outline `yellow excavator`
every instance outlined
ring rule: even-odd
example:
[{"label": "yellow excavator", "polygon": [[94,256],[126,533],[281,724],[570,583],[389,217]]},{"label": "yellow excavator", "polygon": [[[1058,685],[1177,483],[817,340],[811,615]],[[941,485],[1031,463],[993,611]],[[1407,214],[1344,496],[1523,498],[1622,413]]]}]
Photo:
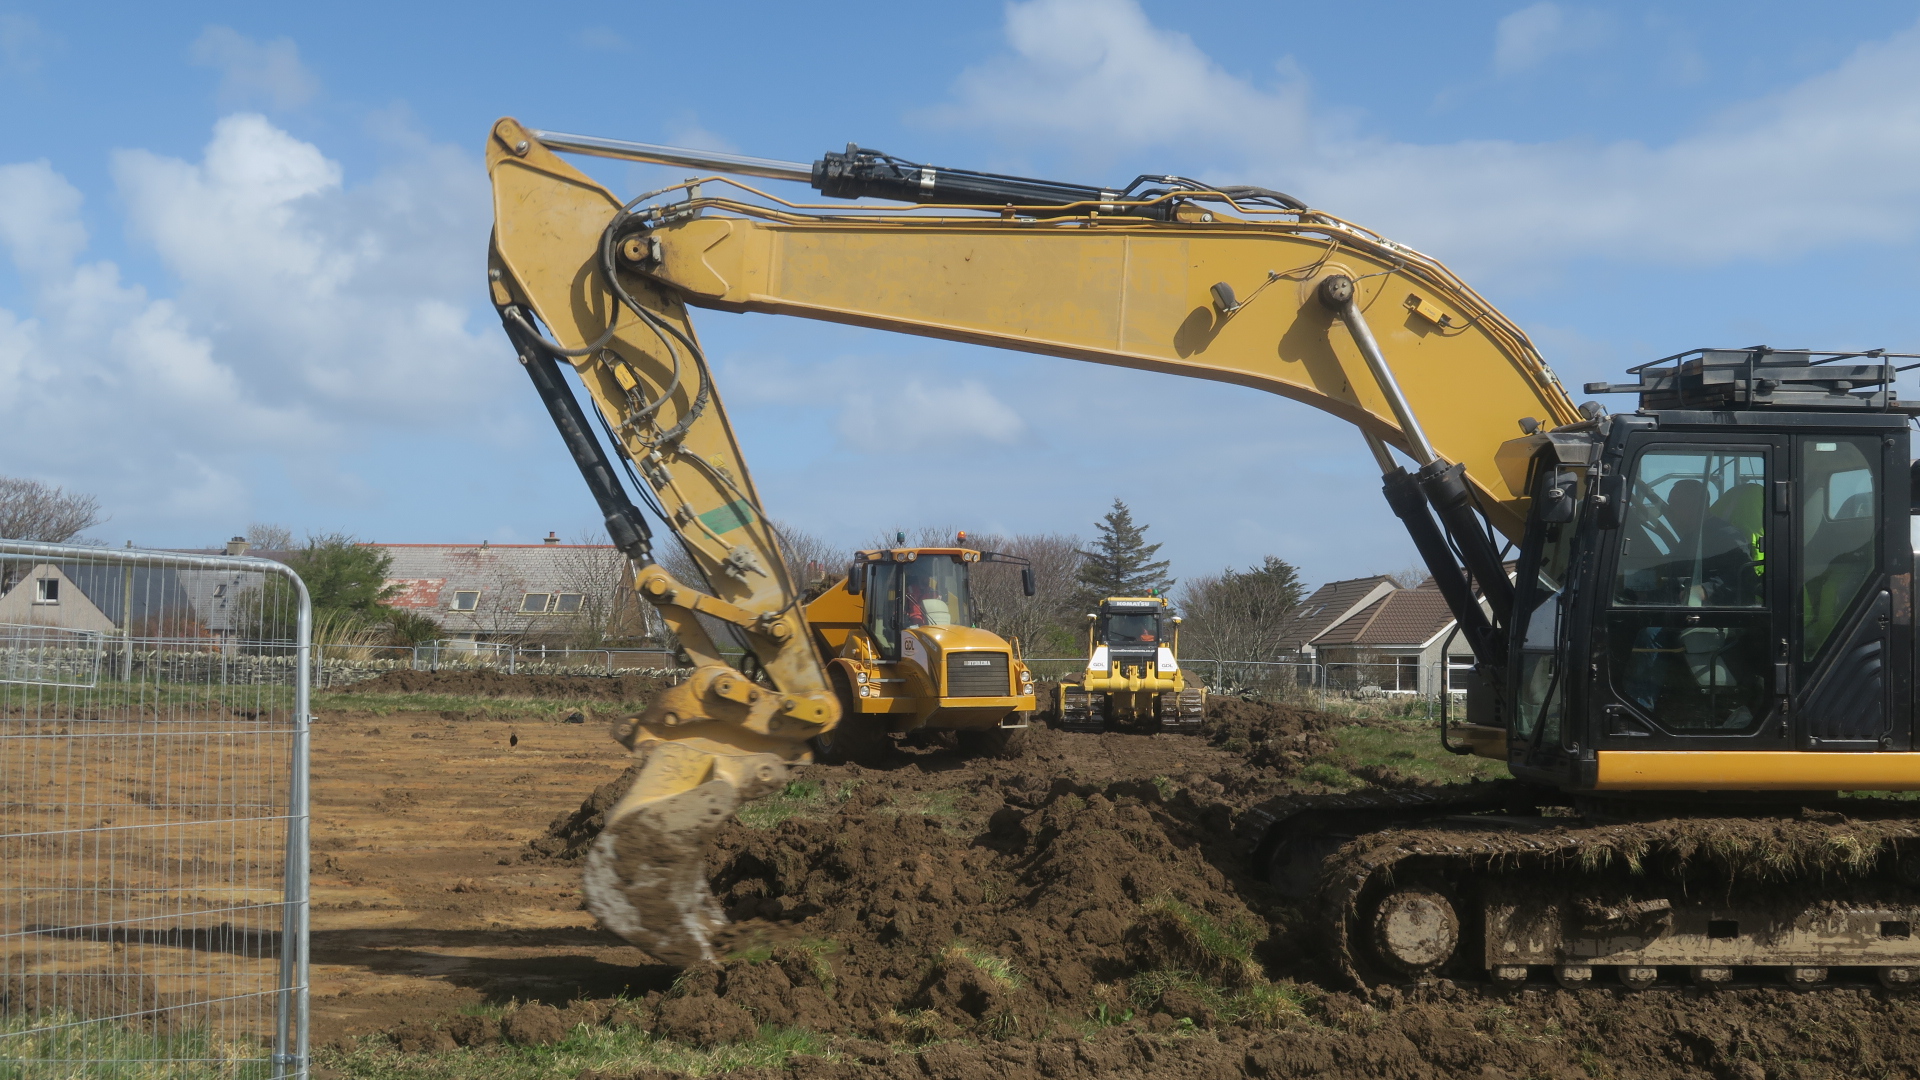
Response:
[{"label": "yellow excavator", "polygon": [[1204,720],[1206,696],[1204,686],[1189,686],[1178,660],[1180,617],[1173,615],[1165,597],[1108,597],[1100,600],[1097,612],[1088,613],[1088,664],[1083,672],[1063,678],[1056,687],[1054,708],[1057,722],[1064,730],[1099,732],[1109,723],[1138,724],[1149,721],[1164,731],[1197,731]]},{"label": "yellow excavator", "polygon": [[841,707],[840,722],[815,737],[815,746],[825,760],[863,760],[882,748],[891,733],[953,731],[963,749],[994,756],[1018,756],[1036,703],[1033,674],[1003,638],[974,624],[969,571],[983,562],[1021,566],[1025,593],[1033,595],[1032,569],[1025,558],[961,547],[904,547],[857,552],[847,577],[805,606],[806,618]]},{"label": "yellow excavator", "polygon": [[[1637,395],[1631,412],[1575,404],[1524,333],[1435,259],[1278,192],[1155,174],[1109,189],[930,166],[854,146],[802,165],[531,130],[510,119],[495,124],[486,147],[497,216],[489,269],[501,319],[635,571],[639,593],[657,602],[699,667],[618,732],[644,765],[589,858],[584,891],[602,923],[669,962],[705,956],[718,913],[701,877],[703,839],[739,802],[775,785],[841,713],[731,434],[689,318],[689,307],[813,318],[1230,383],[1291,397],[1355,424],[1382,472],[1386,501],[1408,530],[1475,657],[1463,722],[1440,726],[1447,749],[1504,761],[1512,782],[1276,800],[1238,821],[1249,855],[1277,887],[1312,901],[1330,964],[1356,985],[1439,977],[1639,988],[1675,978],[1710,986],[1760,977],[1808,988],[1850,973],[1897,988],[1920,976],[1920,825],[1910,803],[1836,793],[1920,790],[1914,723],[1914,583],[1909,531],[1909,406],[1893,390],[1903,353],[1754,348],[1690,350],[1633,367],[1629,383],[1588,385],[1588,393]],[[560,158],[560,152],[688,166],[701,177],[623,201]],[[678,582],[658,566],[628,486],[690,547],[706,581]],[[707,613],[739,633],[756,662],[729,667],[691,616]],[[754,178],[807,184],[831,202],[790,201],[748,185]],[[570,366],[597,406],[591,423],[561,375]]]}]

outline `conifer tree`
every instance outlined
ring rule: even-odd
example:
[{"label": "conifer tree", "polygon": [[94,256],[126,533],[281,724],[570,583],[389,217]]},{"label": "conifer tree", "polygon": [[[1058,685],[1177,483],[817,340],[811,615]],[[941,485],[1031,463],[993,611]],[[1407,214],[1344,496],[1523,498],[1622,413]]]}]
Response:
[{"label": "conifer tree", "polygon": [[1148,526],[1135,524],[1125,503],[1117,498],[1112,508],[1096,526],[1098,535],[1090,550],[1081,551],[1084,558],[1077,577],[1083,587],[1081,598],[1089,608],[1105,597],[1163,595],[1174,585],[1174,579],[1167,575],[1169,561],[1153,559],[1161,545],[1146,543],[1144,535]]}]

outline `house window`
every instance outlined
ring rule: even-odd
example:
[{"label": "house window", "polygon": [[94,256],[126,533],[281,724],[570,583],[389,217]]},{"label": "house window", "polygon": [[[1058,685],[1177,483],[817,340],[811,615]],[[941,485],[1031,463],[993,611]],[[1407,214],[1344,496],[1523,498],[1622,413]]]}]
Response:
[{"label": "house window", "polygon": [[1393,689],[1397,691],[1417,692],[1419,688],[1419,657],[1415,655],[1394,656]]},{"label": "house window", "polygon": [[480,590],[457,590],[452,594],[451,611],[470,612],[477,610],[480,594]]},{"label": "house window", "polygon": [[1473,673],[1473,665],[1469,663],[1451,662],[1448,666],[1448,690],[1457,693],[1465,693],[1469,688]]},{"label": "house window", "polygon": [[217,584],[213,594],[215,598],[224,598],[227,593],[228,584]]},{"label": "house window", "polygon": [[43,578],[36,581],[35,603],[40,604],[55,605],[59,604],[59,579],[53,578]]},{"label": "house window", "polygon": [[527,593],[523,595],[523,600],[520,612],[525,613],[543,613],[547,610],[552,594],[546,593]]},{"label": "house window", "polygon": [[583,594],[573,593],[560,593],[556,595],[553,609],[556,613],[565,614],[575,614],[581,610],[584,598]]}]

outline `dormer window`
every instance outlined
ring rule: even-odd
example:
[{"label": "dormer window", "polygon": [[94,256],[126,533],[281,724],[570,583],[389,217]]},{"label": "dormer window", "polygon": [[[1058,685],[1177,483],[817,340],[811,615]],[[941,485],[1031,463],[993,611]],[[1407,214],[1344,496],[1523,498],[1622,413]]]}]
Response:
[{"label": "dormer window", "polygon": [[56,605],[60,602],[60,581],[56,578],[42,578],[36,580],[35,604]]}]

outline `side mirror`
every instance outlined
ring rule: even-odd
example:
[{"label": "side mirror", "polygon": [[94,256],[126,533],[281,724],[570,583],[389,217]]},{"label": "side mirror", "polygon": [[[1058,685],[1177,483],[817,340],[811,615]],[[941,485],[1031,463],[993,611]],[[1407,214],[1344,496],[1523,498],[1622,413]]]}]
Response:
[{"label": "side mirror", "polygon": [[846,592],[851,595],[859,595],[863,587],[865,565],[856,563],[850,569],[846,584]]},{"label": "side mirror", "polygon": [[1024,595],[1030,598],[1036,595],[1036,585],[1032,568],[1030,566],[1022,569],[1022,583]]}]

